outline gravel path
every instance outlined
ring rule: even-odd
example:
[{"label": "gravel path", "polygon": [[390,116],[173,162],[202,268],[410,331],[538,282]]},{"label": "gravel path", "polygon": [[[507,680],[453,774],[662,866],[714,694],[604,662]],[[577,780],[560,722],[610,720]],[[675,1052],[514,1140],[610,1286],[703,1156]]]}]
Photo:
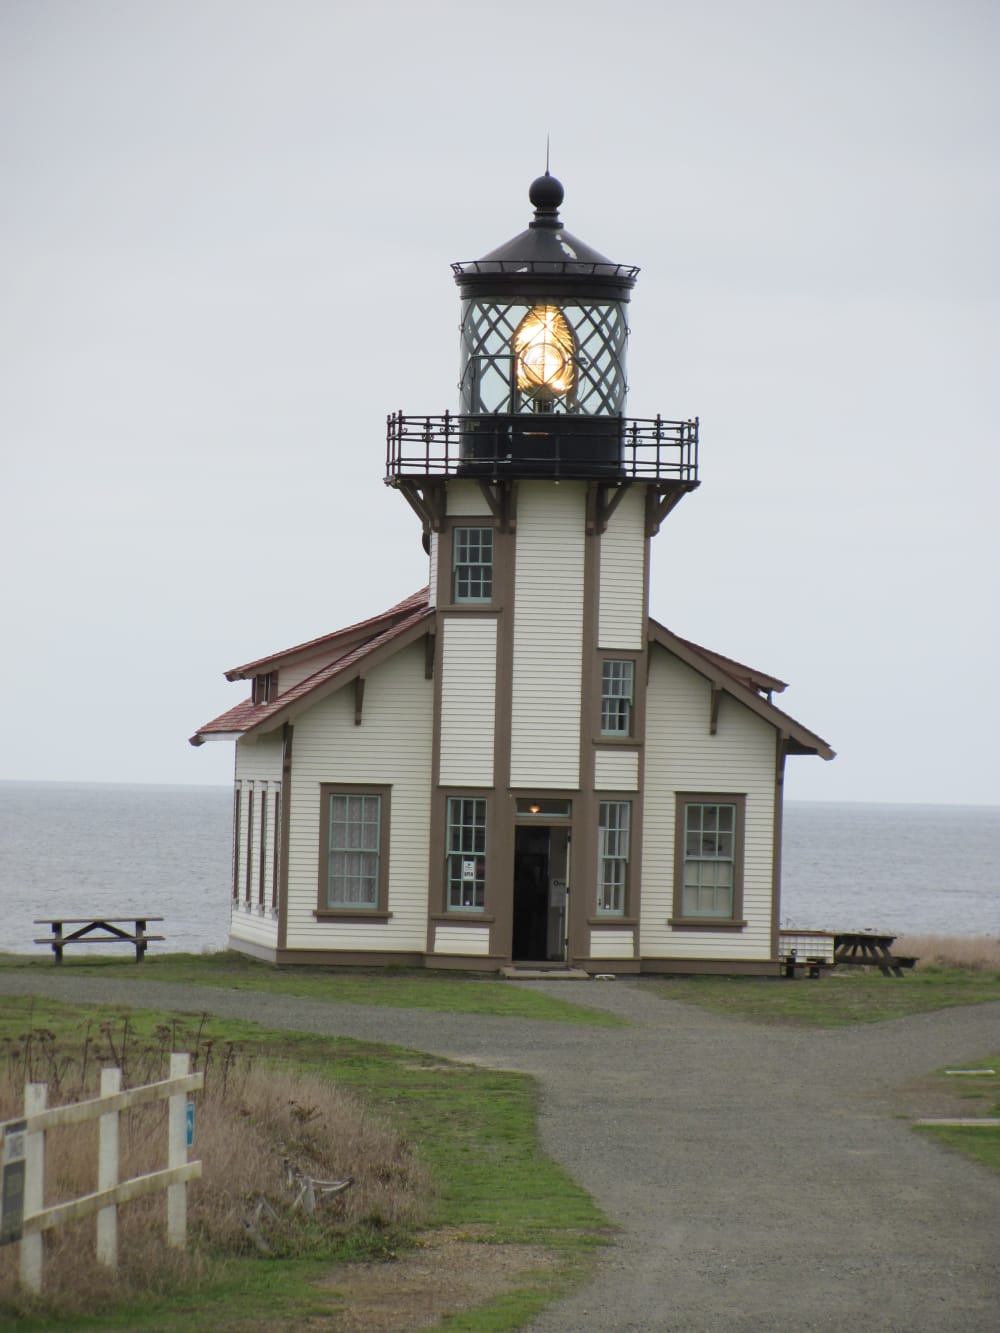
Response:
[{"label": "gravel path", "polygon": [[632,1028],[610,1030],[334,1004],[264,994],[133,981],[0,973],[0,994],[38,993],[72,1001],[134,1004],[253,1019],[269,1026],[382,1041],[535,1075],[543,1088],[542,1132],[547,1150],[590,1191],[621,1232],[604,1254],[595,1280],[531,1324],[531,1333],[720,1333],[861,1328],[926,1333],[994,1333],[1000,1322],[1000,1178],[914,1134],[900,1113],[900,1086],[943,1064],[973,1061],[1000,1048],[1000,1003],[949,1010],[874,1025],[823,1032],[763,1028],[655,998],[629,982],[522,982],[567,1000],[609,1009],[630,1019]]}]

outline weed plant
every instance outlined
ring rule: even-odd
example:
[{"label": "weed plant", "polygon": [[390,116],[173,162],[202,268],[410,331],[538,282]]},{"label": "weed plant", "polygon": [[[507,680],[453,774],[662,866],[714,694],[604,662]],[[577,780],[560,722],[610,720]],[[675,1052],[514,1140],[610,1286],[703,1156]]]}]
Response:
[{"label": "weed plant", "polygon": [[[170,1051],[190,1049],[193,1067],[205,1073],[204,1090],[194,1094],[196,1131],[192,1156],[203,1160],[203,1178],[188,1185],[188,1252],[171,1250],[165,1243],[165,1194],[149,1196],[119,1207],[119,1267],[116,1272],[95,1263],[93,1216],[46,1233],[43,1296],[35,1299],[17,1285],[16,1247],[0,1249],[0,1312],[59,1311],[63,1316],[168,1293],[179,1285],[190,1291],[228,1259],[251,1253],[288,1259],[341,1253],[377,1255],[389,1249],[401,1230],[416,1222],[426,1207],[427,1182],[406,1142],[356,1098],[317,1075],[264,1066],[231,1042],[207,1034],[204,1017],[194,1028],[178,1019],[158,1026],[147,1039],[126,1019],[89,1022],[71,1040],[40,1024],[6,1040],[0,1090],[0,1121],[21,1115],[25,1082],[46,1082],[50,1107],[96,1096],[102,1064],[121,1067],[125,1089],[168,1077]],[[97,1189],[97,1119],[46,1133],[45,1202],[49,1206]],[[120,1180],[166,1166],[166,1101],[129,1109],[120,1116]],[[351,1186],[308,1211],[299,1197],[306,1177],[324,1181],[351,1179]]]}]

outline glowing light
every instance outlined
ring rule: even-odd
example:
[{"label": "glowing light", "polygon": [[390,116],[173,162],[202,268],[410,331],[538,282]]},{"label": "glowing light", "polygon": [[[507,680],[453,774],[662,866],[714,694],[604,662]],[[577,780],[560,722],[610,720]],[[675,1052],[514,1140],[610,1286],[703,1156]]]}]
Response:
[{"label": "glowing light", "polygon": [[575,379],[575,341],[573,333],[562,311],[557,306],[534,306],[524,317],[515,332],[513,341],[518,389],[538,400],[549,401],[565,395],[572,389]]}]

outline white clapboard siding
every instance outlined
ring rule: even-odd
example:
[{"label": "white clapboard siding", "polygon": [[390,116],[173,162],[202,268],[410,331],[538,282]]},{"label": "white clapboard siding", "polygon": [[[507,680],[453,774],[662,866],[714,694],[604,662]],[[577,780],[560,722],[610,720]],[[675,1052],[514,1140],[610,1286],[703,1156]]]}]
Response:
[{"label": "white clapboard siding", "polygon": [[440,954],[486,956],[489,952],[489,927],[461,927],[439,926],[434,931],[434,952]]},{"label": "white clapboard siding", "polygon": [[[258,941],[265,937],[273,943],[277,935],[272,910],[276,824],[281,817],[275,806],[280,804],[281,783],[277,780],[243,778],[237,779],[236,788],[240,797],[240,818],[236,836],[238,840],[239,872],[238,879],[239,897],[232,902],[232,934]],[[245,747],[241,768],[245,771],[249,768],[245,751],[251,747]],[[250,871],[250,896],[247,900],[247,877],[248,863]],[[280,743],[277,747],[279,775],[281,750]],[[251,796],[253,809],[253,823],[250,829]],[[263,907],[261,903],[261,883],[263,867]],[[273,772],[273,765],[259,764],[260,769],[270,768]],[[261,923],[262,913],[268,919]]]},{"label": "white clapboard siding", "polygon": [[282,774],[282,762],[283,748],[280,728],[275,732],[265,734],[258,739],[252,741],[248,739],[238,741],[236,749],[236,780],[259,780],[280,781]]},{"label": "white clapboard siding", "polygon": [[447,511],[449,516],[492,517],[492,512],[480,486],[475,481],[455,479],[450,481],[447,492]]},{"label": "white clapboard siding", "polygon": [[647,539],[645,533],[645,487],[632,487],[624,496],[611,516],[607,529],[600,538],[599,648],[641,651],[644,641],[646,615],[644,580],[644,568]]},{"label": "white clapboard siding", "polygon": [[591,935],[591,957],[597,959],[632,959],[635,955],[633,930],[627,929],[622,931],[610,930],[592,930]]},{"label": "white clapboard siding", "polygon": [[277,943],[277,918],[268,912],[261,914],[255,910],[248,911],[241,909],[232,911],[230,926],[230,936],[234,939],[242,940],[274,948]]},{"label": "white clapboard siding", "polygon": [[493,786],[497,637],[496,618],[462,617],[445,619],[440,659],[441,699],[440,781],[444,786]]},{"label": "white clapboard siding", "polygon": [[595,788],[599,791],[637,791],[639,786],[639,757],[637,751],[622,749],[598,750],[595,754]]},{"label": "white clapboard siding", "polygon": [[575,787],[579,785],[584,542],[585,532],[585,488],[582,483],[568,482],[561,484],[521,482],[518,499],[516,577],[514,605],[511,780],[513,787]]},{"label": "white clapboard siding", "polygon": [[[433,684],[425,678],[425,649],[418,640],[375,668],[366,679],[362,726],[355,726],[355,692],[352,684],[321,701],[295,720],[289,842],[288,949],[425,950],[428,900],[429,814],[433,702]],[[389,920],[384,922],[318,922],[313,915],[318,902],[320,783],[390,784]]]},{"label": "white clapboard siding", "polygon": [[[645,755],[641,929],[642,956],[765,959],[771,957],[772,883],[775,741],[775,729],[729,695],[722,697],[716,736],[709,735],[710,683],[660,647],[651,648]],[[740,932],[671,930],[668,922],[673,913],[675,793],[679,791],[746,794],[743,913],[748,925]]]}]

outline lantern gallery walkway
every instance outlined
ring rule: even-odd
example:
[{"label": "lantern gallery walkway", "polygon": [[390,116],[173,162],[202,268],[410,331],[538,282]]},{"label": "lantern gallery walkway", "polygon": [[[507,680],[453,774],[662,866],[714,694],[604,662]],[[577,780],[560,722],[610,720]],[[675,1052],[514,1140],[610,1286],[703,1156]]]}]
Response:
[{"label": "lantern gallery walkway", "polygon": [[[936,1012],[859,1028],[809,1032],[759,1027],[657,999],[629,982],[522,982],[576,1002],[606,1008],[630,1020],[632,1027],[611,1030],[396,1010],[338,1005],[258,993],[253,1000],[254,1018],[273,1027],[384,1040],[447,1057],[532,1073],[542,1088],[542,1131],[546,1148],[591,1192],[619,1230],[592,1282],[536,1319],[532,1333],[667,1333],[758,1333],[762,1330],[919,1329],[923,1333],[993,1333],[1000,1294],[1000,1254],[995,1243],[1000,1212],[1000,1179],[911,1131],[900,1089],[928,1071],[995,1053],[1000,1032],[1000,1003]],[[137,980],[92,980],[53,971],[49,976],[0,973],[0,994],[32,992],[69,1000],[152,1006],[243,1017],[247,1011],[247,993],[171,986]]]}]

